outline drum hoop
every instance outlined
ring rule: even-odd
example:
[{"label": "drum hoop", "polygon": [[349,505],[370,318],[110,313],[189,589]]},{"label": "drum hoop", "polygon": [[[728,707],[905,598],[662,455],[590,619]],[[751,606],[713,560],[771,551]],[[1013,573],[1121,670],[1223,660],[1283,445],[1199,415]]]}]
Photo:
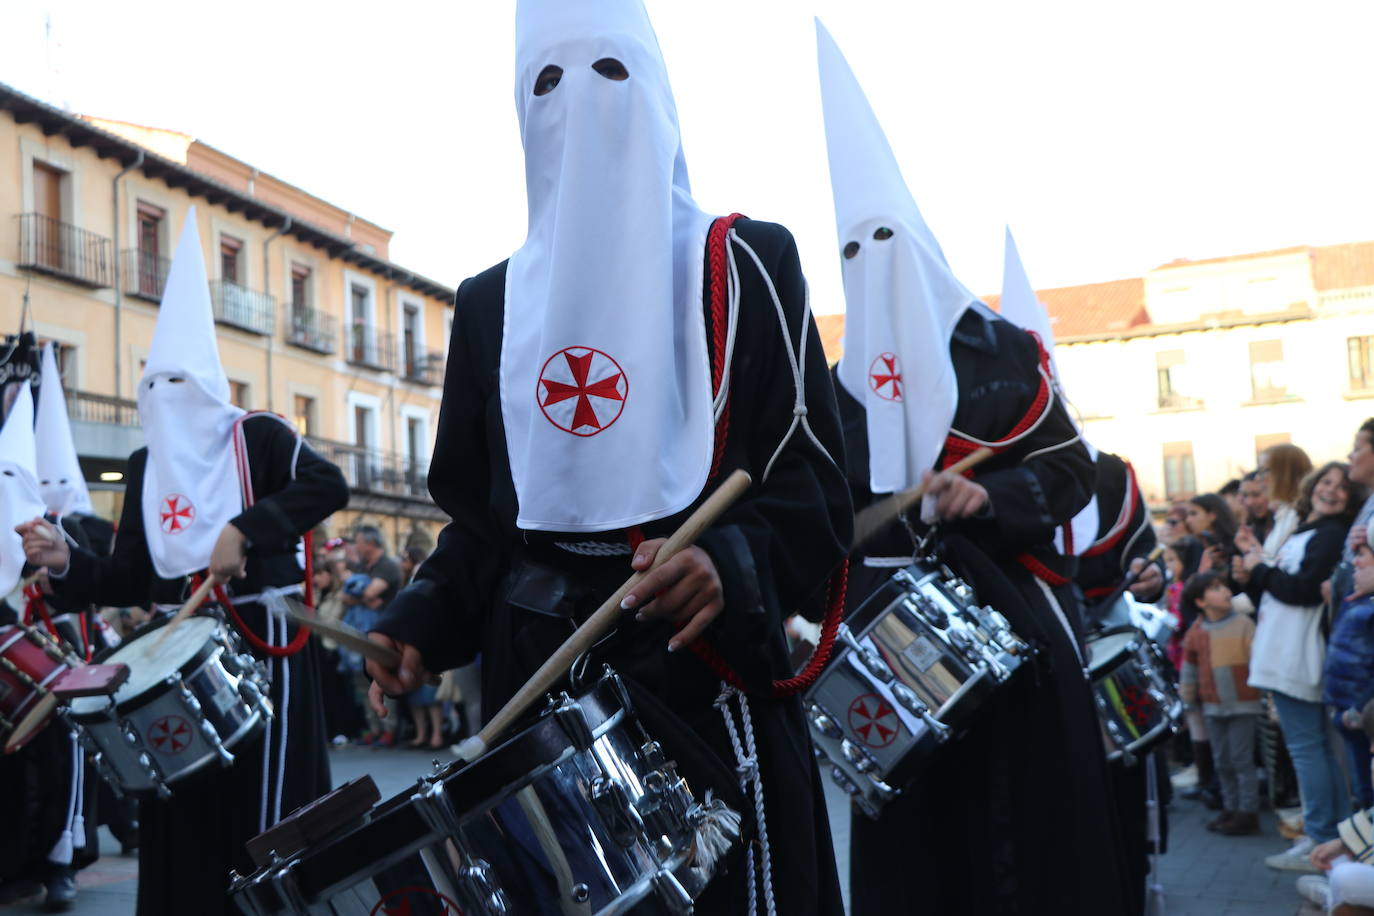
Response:
[{"label": "drum hoop", "polygon": [[[215,649],[223,648],[224,644],[218,640],[217,635],[224,624],[216,618],[202,615],[200,619],[209,619],[218,624],[206,640],[187,661],[154,682],[145,690],[115,702],[114,708],[117,713],[132,713],[159,699],[175,686],[168,683],[169,678],[176,677],[180,682],[193,677],[212,661]],[[160,620],[157,626],[145,631],[141,629],[114,649],[121,648],[157,632],[166,623]],[[73,715],[88,716],[96,713],[93,709],[88,712],[73,712]]]},{"label": "drum hoop", "polygon": [[41,692],[35,691],[30,698],[38,698],[38,703],[17,722],[13,730],[6,740],[4,751],[10,753],[24,746],[47,722],[56,711],[58,700],[48,691]]},{"label": "drum hoop", "polygon": [[25,637],[25,633],[22,625],[10,625],[15,632],[9,634],[2,645],[0,645],[0,655],[7,651],[19,640]]}]

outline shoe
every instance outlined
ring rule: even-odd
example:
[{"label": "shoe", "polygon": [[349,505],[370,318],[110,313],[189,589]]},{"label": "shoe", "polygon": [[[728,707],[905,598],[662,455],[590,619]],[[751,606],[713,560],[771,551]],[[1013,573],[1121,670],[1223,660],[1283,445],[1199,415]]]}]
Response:
[{"label": "shoe", "polygon": [[0,905],[33,902],[43,893],[44,887],[41,882],[31,879],[9,879],[0,882]]},{"label": "shoe", "polygon": [[1271,869],[1304,872],[1314,874],[1320,873],[1318,869],[1310,863],[1310,855],[1315,845],[1314,841],[1309,837],[1304,836],[1285,852],[1274,854],[1265,858],[1265,864]]},{"label": "shoe", "polygon": [[1219,816],[1208,822],[1205,826],[1207,830],[1214,832],[1219,832],[1221,828],[1233,818],[1236,813],[1228,810],[1223,810]]},{"label": "shoe", "polygon": [[1220,794],[1209,788],[1205,788],[1201,794],[1200,799],[1205,807],[1209,810],[1218,811],[1223,810],[1223,801]]},{"label": "shoe", "polygon": [[375,748],[389,748],[396,745],[395,735],[391,732],[384,732],[370,743]]},{"label": "shoe", "polygon": [[1296,888],[1299,896],[1307,901],[1325,909],[1327,905],[1329,884],[1327,877],[1318,875],[1303,875],[1297,879]]},{"label": "shoe", "polygon": [[1245,836],[1256,835],[1261,832],[1258,816],[1255,812],[1234,812],[1229,818],[1215,828],[1216,833],[1227,836]]},{"label": "shoe", "polygon": [[49,912],[62,912],[70,909],[76,900],[77,894],[73,870],[69,867],[59,867],[54,870],[45,883],[46,889],[46,897],[44,903],[44,909]]}]

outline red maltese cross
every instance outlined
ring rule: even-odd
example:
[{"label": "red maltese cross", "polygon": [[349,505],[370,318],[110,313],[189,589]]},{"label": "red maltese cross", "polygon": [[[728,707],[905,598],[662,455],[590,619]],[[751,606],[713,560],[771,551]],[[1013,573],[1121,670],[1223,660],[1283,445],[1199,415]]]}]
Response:
[{"label": "red maltese cross", "polygon": [[628,390],[628,380],[618,363],[602,351],[585,347],[570,347],[559,351],[549,358],[541,371],[536,396],[540,407],[547,419],[560,429],[578,436],[591,436],[602,432],[616,421],[623,410]]},{"label": "red maltese cross", "polygon": [[162,754],[173,755],[184,751],[191,743],[192,730],[190,724],[182,717],[173,715],[160,718],[153,723],[149,730],[149,739],[154,749]]},{"label": "red maltese cross", "polygon": [[163,532],[169,534],[179,533],[189,526],[195,517],[194,507],[186,497],[175,493],[164,498],[160,511],[160,527]]},{"label": "red maltese cross", "polygon": [[900,729],[900,723],[896,712],[886,699],[877,694],[865,694],[856,699],[851,705],[848,712],[848,719],[850,727],[866,745],[876,748],[886,747],[895,739]]},{"label": "red maltese cross", "polygon": [[399,889],[388,894],[375,905],[369,916],[463,916],[462,911],[455,902],[446,896],[430,889],[419,887],[409,887]]},{"label": "red maltese cross", "polygon": [[875,393],[886,400],[901,402],[903,378],[898,357],[889,351],[879,355],[870,366],[870,384]]}]

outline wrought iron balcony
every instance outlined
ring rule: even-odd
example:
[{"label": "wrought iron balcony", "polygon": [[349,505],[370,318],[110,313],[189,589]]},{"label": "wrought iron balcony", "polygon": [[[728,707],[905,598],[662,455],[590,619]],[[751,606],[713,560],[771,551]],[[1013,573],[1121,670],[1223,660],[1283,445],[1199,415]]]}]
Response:
[{"label": "wrought iron balcony", "polygon": [[209,283],[215,320],[220,323],[261,335],[271,335],[273,326],[274,300],[270,295],[248,289],[230,281],[214,280]]},{"label": "wrought iron balcony", "polygon": [[106,238],[39,213],[19,214],[19,254],[17,266],[58,277],[93,289],[112,286],[114,268],[111,242]]},{"label": "wrought iron balcony", "polygon": [[170,260],[140,249],[127,249],[121,253],[122,283],[124,293],[156,303],[160,302],[165,286],[170,264]]},{"label": "wrought iron balcony", "polygon": [[351,489],[362,492],[390,495],[413,499],[428,499],[427,479],[428,465],[417,459],[409,459],[399,454],[321,438],[307,437],[311,446],[323,457],[340,467]]},{"label": "wrought iron balcony", "polygon": [[390,372],[395,370],[397,348],[394,336],[370,325],[354,324],[345,328],[344,341],[346,359],[351,364],[376,370]]},{"label": "wrought iron balcony", "polygon": [[286,340],[290,344],[322,354],[332,354],[337,352],[337,322],[334,317],[324,312],[310,308],[291,306],[284,316],[285,327],[284,332]]},{"label": "wrought iron balcony", "polygon": [[436,385],[442,381],[442,370],[443,356],[442,352],[416,349],[407,351],[403,348],[401,363],[403,378],[407,381],[424,385]]}]

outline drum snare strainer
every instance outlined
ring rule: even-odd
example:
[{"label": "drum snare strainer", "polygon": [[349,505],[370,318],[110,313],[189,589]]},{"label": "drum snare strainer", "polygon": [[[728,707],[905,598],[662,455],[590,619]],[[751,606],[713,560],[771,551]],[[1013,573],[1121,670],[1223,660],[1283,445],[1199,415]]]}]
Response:
[{"label": "drum snare strainer", "polygon": [[217,761],[225,767],[234,761],[233,748],[260,732],[273,717],[264,670],[251,655],[240,654],[236,637],[215,617],[204,616],[187,619],[164,637],[165,620],[145,629],[125,641],[104,659],[109,663],[124,663],[132,674],[113,696],[75,699],[67,714],[110,783],[122,792],[171,796],[169,785]]}]

